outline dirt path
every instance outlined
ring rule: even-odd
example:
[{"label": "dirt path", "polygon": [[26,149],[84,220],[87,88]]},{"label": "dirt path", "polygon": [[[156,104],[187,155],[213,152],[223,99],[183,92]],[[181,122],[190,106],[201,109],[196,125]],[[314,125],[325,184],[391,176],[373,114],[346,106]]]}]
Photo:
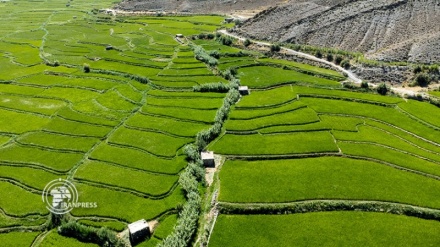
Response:
[{"label": "dirt path", "polygon": [[[286,54],[292,55],[325,64],[330,66],[337,71],[338,71],[347,75],[349,80],[356,84],[362,84],[362,79],[358,77],[352,72],[324,59],[321,59],[315,56],[305,53],[296,51],[285,47],[281,47],[282,51],[286,52]],[[411,96],[415,96],[418,94],[422,95],[423,98],[429,98],[428,94],[425,93],[420,90],[421,89],[415,88],[391,87],[390,89],[395,93],[403,97],[404,95]],[[246,38],[227,32],[227,30],[219,30],[218,32],[242,41]],[[263,46],[271,46],[271,43],[252,40],[253,43]],[[376,88],[378,85],[373,83],[369,83],[370,87]]]},{"label": "dirt path", "polygon": [[[355,83],[359,84],[363,81],[359,78],[353,73],[339,66],[324,59],[321,59],[312,55],[300,52],[290,49],[283,47],[282,46],[282,50],[286,52],[288,54],[293,55],[317,62],[323,63],[332,67],[339,72],[347,74],[348,78]],[[218,32],[243,41],[246,39],[244,38],[230,33],[225,30],[219,30]],[[271,43],[252,40],[253,43],[264,46],[269,46],[273,45]]]}]

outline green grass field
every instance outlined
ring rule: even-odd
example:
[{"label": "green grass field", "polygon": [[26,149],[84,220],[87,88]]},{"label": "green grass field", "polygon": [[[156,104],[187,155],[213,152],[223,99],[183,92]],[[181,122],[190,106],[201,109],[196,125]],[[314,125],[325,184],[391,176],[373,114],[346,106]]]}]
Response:
[{"label": "green grass field", "polygon": [[[226,93],[199,92],[193,87],[211,83],[231,84],[224,70],[231,69],[243,85],[251,86],[251,95],[243,96],[232,108],[217,137],[205,148],[227,157],[226,162],[219,173],[220,185],[214,181],[213,188],[219,191],[219,201],[272,203],[322,199],[371,200],[417,205],[426,208],[440,209],[438,195],[440,154],[438,108],[427,103],[370,93],[355,92],[343,88],[340,83],[345,78],[338,72],[309,65],[267,57],[263,54],[234,44],[225,47],[219,40],[198,39],[190,36],[233,27],[235,23],[224,23],[225,16],[152,16],[108,15],[98,10],[113,8],[116,2],[108,0],[43,1],[5,0],[0,6],[0,246],[96,246],[59,235],[48,220],[49,212],[40,194],[48,182],[62,177],[76,184],[80,202],[97,202],[97,208],[74,208],[70,214],[83,224],[95,227],[107,227],[116,232],[124,231],[129,223],[142,219],[160,222],[151,238],[137,246],[156,246],[172,233],[177,222],[189,220],[185,213],[197,211],[195,203],[189,211],[184,206],[188,198],[193,201],[194,194],[185,195],[186,180],[180,180],[188,162],[183,146],[195,143],[199,131],[211,129],[216,120],[216,114],[225,104]],[[292,238],[300,245],[340,245],[357,246],[367,242],[377,246],[406,245],[428,246],[439,240],[430,232],[436,232],[437,222],[384,214],[335,212],[284,216],[247,216],[244,221],[238,216],[220,215],[210,242],[210,246],[290,246]],[[196,247],[203,243],[205,212],[209,211],[211,197],[202,193],[215,190],[203,187],[200,180],[201,211],[199,235],[193,235]],[[193,45],[198,45],[217,58],[218,65],[210,66],[196,59]],[[183,44],[175,39],[177,32],[184,34]],[[343,234],[341,229],[349,229],[349,235]],[[402,240],[411,233],[417,236]]]},{"label": "green grass field", "polygon": [[216,246],[289,246],[436,246],[440,240],[438,233],[440,225],[437,221],[424,220],[411,217],[399,216],[380,213],[346,212],[321,212],[289,215],[222,215],[218,218],[209,246]]},{"label": "green grass field", "polygon": [[265,66],[257,66],[251,67],[241,68],[237,71],[243,85],[246,85],[252,88],[266,88],[271,86],[289,83],[308,83],[316,85],[329,86],[338,86],[339,82],[323,78],[316,77],[298,72],[293,70],[285,70],[280,68]]},{"label": "green grass field", "polygon": [[67,247],[97,247],[98,245],[91,243],[86,243],[80,242],[74,238],[70,238],[59,235],[56,230],[52,230],[44,239],[41,243],[40,246],[44,247],[48,247],[59,246],[60,243]]},{"label": "green grass field", "polygon": [[40,232],[12,232],[8,233],[0,234],[0,242],[5,246],[30,246],[39,233]]},{"label": "green grass field", "polygon": [[222,137],[209,148],[220,154],[231,155],[279,155],[296,154],[309,153],[332,152],[337,152],[338,150],[330,133],[323,131],[317,132],[306,132],[292,133],[273,135],[261,135],[257,134],[245,135],[239,135],[227,134]]},{"label": "green grass field", "polygon": [[[137,191],[154,196],[164,194],[171,190],[172,186],[177,182],[178,177],[174,175],[163,175],[153,174],[142,171],[131,170],[129,169],[107,164],[100,162],[90,161],[80,167],[76,174],[75,178],[81,180],[96,182],[105,185],[116,186],[120,188],[125,188],[130,190]],[[99,176],[104,172],[105,170],[105,176]]]},{"label": "green grass field", "polygon": [[257,130],[262,128],[274,126],[289,125],[297,125],[311,123],[320,121],[315,111],[309,108],[303,108],[297,110],[266,116],[251,119],[247,120],[229,120],[225,126],[227,130],[236,131]]},{"label": "green grass field", "polygon": [[440,208],[440,201],[435,194],[440,187],[440,182],[436,180],[415,174],[407,173],[374,162],[333,157],[318,158],[245,162],[246,161],[228,161],[222,169],[220,176],[222,189],[219,197],[220,201],[235,202],[286,202],[319,199],[344,199],[397,202],[433,208]]},{"label": "green grass field", "polygon": [[[188,92],[193,86],[213,82],[229,83],[224,78],[214,75],[203,62],[196,60],[188,44],[181,44],[174,39],[175,34],[193,35],[203,32],[212,32],[223,25],[224,16],[154,17],[131,17],[111,18],[95,11],[113,6],[117,2],[80,0],[66,4],[51,0],[44,2],[32,2],[18,0],[13,2],[6,1],[0,5],[0,43],[2,55],[0,59],[0,180],[2,199],[0,205],[0,232],[8,227],[20,227],[31,232],[28,239],[25,233],[0,234],[1,242],[8,246],[30,246],[40,230],[31,226],[45,225],[48,212],[41,200],[41,192],[49,181],[60,178],[73,180],[78,188],[80,201],[96,201],[100,207],[93,209],[75,209],[71,214],[94,219],[81,221],[90,226],[105,226],[118,231],[125,230],[127,223],[144,218],[152,220],[175,209],[186,201],[177,183],[180,174],[188,163],[181,150],[184,145],[195,141],[196,134],[201,130],[210,128],[217,111],[222,105],[225,94]],[[60,242],[67,246],[93,246],[93,244],[83,244],[72,238],[64,238],[52,230],[42,241],[40,246],[59,246]],[[149,245],[154,246],[172,232],[178,217],[174,214],[163,222]],[[85,63],[92,71],[84,72]],[[120,221],[108,221],[109,217]],[[175,91],[166,92],[170,87]],[[106,49],[110,45],[114,49]]]}]

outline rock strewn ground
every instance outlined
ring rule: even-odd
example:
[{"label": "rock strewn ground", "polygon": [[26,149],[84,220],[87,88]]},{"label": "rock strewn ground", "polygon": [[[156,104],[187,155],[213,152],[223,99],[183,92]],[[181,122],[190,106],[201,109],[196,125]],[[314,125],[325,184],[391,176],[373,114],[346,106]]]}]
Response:
[{"label": "rock strewn ground", "polygon": [[440,57],[440,9],[440,2],[436,0],[314,0],[310,1],[290,1],[286,4],[269,8],[246,22],[237,32],[256,39],[286,42],[291,42],[363,52],[370,58],[388,61],[404,61],[429,63],[438,61]]},{"label": "rock strewn ground", "polygon": [[118,8],[129,11],[155,11],[178,12],[201,13],[231,14],[237,11],[246,11],[261,10],[270,6],[287,1],[279,0],[201,0],[203,1],[197,0],[126,0],[119,4]]}]

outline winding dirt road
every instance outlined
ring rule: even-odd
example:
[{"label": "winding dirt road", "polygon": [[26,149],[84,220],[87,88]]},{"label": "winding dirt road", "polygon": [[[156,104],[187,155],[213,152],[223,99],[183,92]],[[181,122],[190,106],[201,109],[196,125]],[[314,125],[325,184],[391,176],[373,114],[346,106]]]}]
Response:
[{"label": "winding dirt road", "polygon": [[[280,48],[288,54],[293,55],[304,58],[310,60],[322,63],[330,66],[334,69],[338,71],[347,75],[348,79],[356,84],[361,84],[363,79],[358,78],[354,73],[324,59],[321,59],[315,56],[283,47]],[[406,95],[410,96],[414,96],[420,92],[418,92],[407,88],[397,87],[390,87],[393,92],[402,96]],[[246,38],[227,32],[227,30],[218,30],[218,32],[231,37],[239,40],[244,41]],[[251,40],[253,43],[264,46],[271,46],[271,43],[259,41]],[[369,83],[370,86],[374,88],[378,86],[377,84]],[[423,97],[430,97],[425,93],[421,93]]]},{"label": "winding dirt road", "polygon": [[[312,55],[300,52],[290,49],[284,47],[280,48],[288,54],[293,55],[317,62],[323,63],[332,67],[336,70],[346,74],[351,81],[355,83],[359,84],[363,81],[350,71],[347,70],[341,67],[324,59],[321,59]],[[244,41],[246,39],[244,38],[230,33],[225,30],[221,30],[217,31],[225,35]],[[267,46],[271,46],[272,44],[270,43],[252,40],[253,43],[260,45]]]}]

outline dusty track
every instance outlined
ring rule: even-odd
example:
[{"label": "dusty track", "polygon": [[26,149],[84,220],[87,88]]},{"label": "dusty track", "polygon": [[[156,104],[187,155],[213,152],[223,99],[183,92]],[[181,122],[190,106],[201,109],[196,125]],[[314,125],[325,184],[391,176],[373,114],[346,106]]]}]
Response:
[{"label": "dusty track", "polygon": [[[356,84],[362,83],[362,79],[360,78],[352,72],[324,59],[321,59],[315,56],[290,49],[281,46],[281,50],[287,54],[296,56],[331,66],[333,69],[342,73],[345,73],[350,81]],[[420,92],[416,91],[418,90],[399,87],[391,87],[390,89],[395,93],[402,96],[408,95],[409,96],[414,96]],[[242,41],[246,39],[245,37],[230,33],[225,30],[219,30],[218,32]],[[271,46],[272,44],[268,42],[252,40],[253,43],[262,46]],[[378,85],[373,83],[369,83],[370,87],[376,88]],[[424,98],[429,96],[425,93],[420,93]]]}]

